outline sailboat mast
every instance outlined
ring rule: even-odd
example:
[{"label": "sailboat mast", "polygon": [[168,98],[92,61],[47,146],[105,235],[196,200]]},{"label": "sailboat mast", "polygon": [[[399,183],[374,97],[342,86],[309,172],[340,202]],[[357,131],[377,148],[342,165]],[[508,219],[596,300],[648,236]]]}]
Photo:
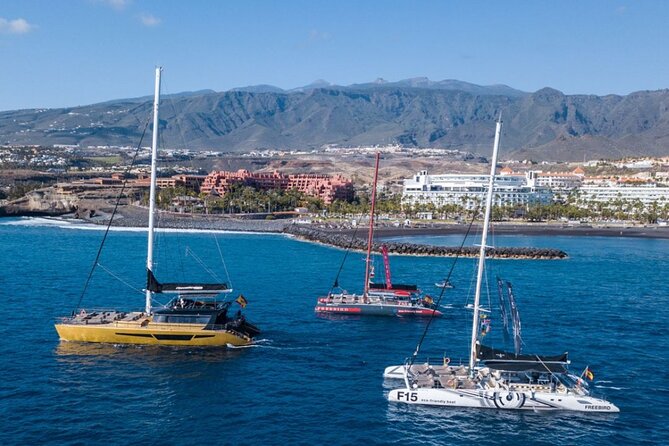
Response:
[{"label": "sailboat mast", "polygon": [[[153,128],[151,158],[151,175],[149,205],[148,238],[147,261],[147,271],[152,273],[153,264],[154,234],[154,221],[156,194],[157,160],[158,133],[159,121],[159,111],[160,93],[161,75],[162,67],[157,67],[155,71],[155,86],[153,112]],[[151,301],[152,293],[147,285],[146,293],[145,312],[149,315],[151,311]]]},{"label": "sailboat mast", "polygon": [[492,205],[494,181],[501,130],[501,116],[496,125],[496,128],[490,175],[489,179],[481,241],[478,265],[474,304],[470,353],[469,370],[470,376],[473,376],[476,359],[476,344],[478,335],[478,331],[480,306],[480,299],[485,259],[487,237]]},{"label": "sailboat mast", "polygon": [[371,205],[367,250],[364,289],[363,296],[366,302],[368,293],[370,276],[371,263],[371,252],[373,240],[374,221],[375,211],[376,196],[378,173],[380,156],[380,152],[376,152],[376,156],[374,177],[371,198],[372,198]]}]

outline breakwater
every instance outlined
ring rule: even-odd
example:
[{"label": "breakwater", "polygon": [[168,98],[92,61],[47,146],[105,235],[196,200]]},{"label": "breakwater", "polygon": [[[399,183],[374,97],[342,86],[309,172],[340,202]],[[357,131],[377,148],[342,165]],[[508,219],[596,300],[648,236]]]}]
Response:
[{"label": "breakwater", "polygon": [[[346,249],[361,250],[367,250],[367,242],[364,236],[353,236],[349,234],[305,227],[292,225],[285,228],[283,232],[305,240],[326,244]],[[445,247],[408,243],[386,242],[388,243],[374,242],[372,248],[373,252],[381,252],[381,246],[385,244],[389,253],[404,255],[438,256],[453,257],[458,255],[464,257],[476,257],[479,253],[479,248],[474,246],[454,247]],[[563,259],[568,257],[567,253],[559,249],[543,248],[511,247],[488,248],[486,252],[489,258],[530,259]]]}]

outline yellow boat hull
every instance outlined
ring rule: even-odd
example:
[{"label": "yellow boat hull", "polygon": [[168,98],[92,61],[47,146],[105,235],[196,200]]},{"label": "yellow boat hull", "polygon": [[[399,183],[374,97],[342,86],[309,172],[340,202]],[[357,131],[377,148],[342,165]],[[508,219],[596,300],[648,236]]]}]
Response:
[{"label": "yellow boat hull", "polygon": [[226,330],[205,330],[202,325],[174,324],[145,323],[143,327],[141,323],[114,322],[105,324],[69,324],[65,322],[54,325],[61,340],[69,341],[100,343],[186,346],[224,346],[229,345],[239,346],[251,344],[252,340],[238,333]]}]

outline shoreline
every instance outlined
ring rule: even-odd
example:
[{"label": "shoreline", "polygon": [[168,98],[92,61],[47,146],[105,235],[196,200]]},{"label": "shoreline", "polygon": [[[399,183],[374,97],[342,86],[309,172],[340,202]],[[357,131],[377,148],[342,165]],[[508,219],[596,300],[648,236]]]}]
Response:
[{"label": "shoreline", "polygon": [[[208,230],[265,233],[290,233],[290,227],[316,230],[328,234],[338,234],[349,237],[357,230],[348,226],[339,226],[331,224],[299,224],[287,219],[265,220],[218,215],[182,214],[167,212],[159,212],[156,217],[161,229],[169,229]],[[662,239],[669,239],[669,226],[647,225],[642,226],[624,225],[617,226],[606,224],[571,225],[555,223],[493,223],[490,230],[499,235],[549,236],[620,237]],[[427,223],[411,227],[379,226],[374,230],[379,239],[397,237],[463,235],[467,230],[467,224],[444,223]],[[119,209],[114,219],[112,227],[145,228],[148,224],[148,213],[146,209],[130,205]],[[22,215],[8,215],[0,217],[43,217],[99,226],[106,226],[111,213],[102,213],[89,218],[77,218],[73,214],[49,215],[42,213],[26,213]],[[367,228],[357,228],[358,235],[367,232]],[[479,230],[481,225],[473,225],[472,230]]]}]

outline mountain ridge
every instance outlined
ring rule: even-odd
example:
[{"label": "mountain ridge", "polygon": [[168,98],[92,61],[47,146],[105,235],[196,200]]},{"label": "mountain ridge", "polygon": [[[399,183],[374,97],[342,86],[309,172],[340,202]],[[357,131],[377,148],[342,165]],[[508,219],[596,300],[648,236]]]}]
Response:
[{"label": "mountain ridge", "polygon": [[[378,81],[342,87],[320,80],[310,86],[279,91],[273,86],[252,86],[217,92],[207,90],[168,95],[162,101],[172,105],[161,108],[161,125],[165,141],[188,141],[189,148],[234,151],[265,149],[318,148],[326,144],[346,146],[398,144],[411,147],[438,147],[485,153],[489,150],[494,130],[494,122],[501,113],[505,122],[501,152],[504,158],[563,161],[631,156],[669,156],[669,90],[641,91],[625,95],[567,95],[548,86],[530,94],[504,85],[482,86],[454,80],[432,81],[426,78],[412,78],[396,82]],[[32,109],[0,112],[0,144],[27,144],[136,145],[151,105],[149,97],[110,101],[86,106],[52,109]]]}]

